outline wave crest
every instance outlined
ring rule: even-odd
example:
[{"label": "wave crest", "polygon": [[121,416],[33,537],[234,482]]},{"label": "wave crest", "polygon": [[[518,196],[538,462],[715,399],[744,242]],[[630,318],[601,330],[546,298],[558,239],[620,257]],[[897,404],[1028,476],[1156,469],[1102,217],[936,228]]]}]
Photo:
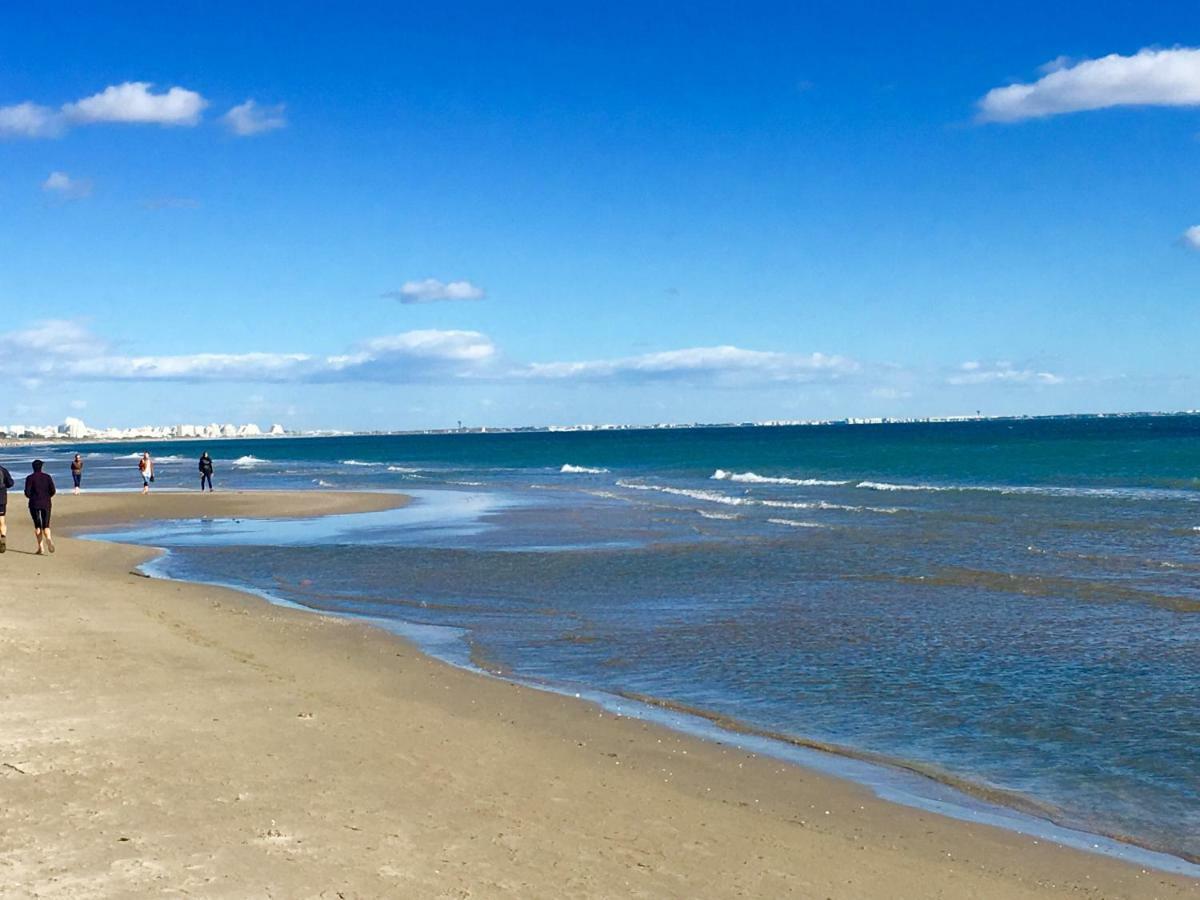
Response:
[{"label": "wave crest", "polygon": [[740,473],[717,469],[710,478],[714,480],[725,480],[742,483],[783,485],[796,486],[844,486],[851,482],[843,481],[809,478],[800,479],[787,477],[762,476],[752,472]]}]

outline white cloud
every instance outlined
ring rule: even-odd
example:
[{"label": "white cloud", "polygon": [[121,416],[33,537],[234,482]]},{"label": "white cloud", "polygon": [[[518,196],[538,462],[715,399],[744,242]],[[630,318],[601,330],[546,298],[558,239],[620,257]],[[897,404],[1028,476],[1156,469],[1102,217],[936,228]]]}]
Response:
[{"label": "white cloud", "polygon": [[749,350],[726,345],[658,352],[610,360],[570,362],[535,363],[520,369],[518,374],[526,378],[554,380],[599,380],[618,379],[638,381],[679,379],[733,381],[760,380],[779,382],[801,382],[833,380],[858,371],[860,365],[851,359],[818,353],[800,354]]},{"label": "white cloud", "polygon": [[0,374],[82,381],[137,381],[305,383],[368,382],[398,384],[464,380],[498,382],[617,382],[633,384],[668,381],[682,381],[731,386],[773,384],[832,383],[859,372],[861,367],[853,360],[837,356],[756,351],[730,346],[683,349],[608,360],[514,364],[505,363],[493,341],[484,333],[462,330],[416,330],[369,339],[338,355],[278,352],[208,353],[139,356],[116,353],[79,322],[54,320],[0,336]]},{"label": "white cloud", "polygon": [[493,344],[484,334],[468,331],[417,330],[368,340],[344,355],[324,356],[301,353],[256,352],[134,356],[111,353],[107,344],[90,333],[80,322],[52,319],[0,337],[0,372],[93,381],[236,381],[261,382],[362,381],[401,383],[476,375],[497,353]]},{"label": "white cloud", "polygon": [[63,199],[79,199],[89,196],[92,190],[92,185],[90,181],[85,179],[73,179],[66,172],[54,171],[43,181],[41,186],[44,191],[55,195]]},{"label": "white cloud", "polygon": [[89,97],[63,104],[57,109],[27,101],[22,103],[0,107],[0,137],[25,138],[44,138],[61,136],[70,126],[106,123],[157,124],[167,126],[195,126],[209,102],[197,92],[174,86],[162,93],[154,93],[150,82],[126,82],[119,85],[112,85]]},{"label": "white cloud", "polygon": [[1011,122],[1078,111],[1133,105],[1186,106],[1200,105],[1200,49],[1191,48],[1155,49],[1146,48],[1131,56],[1112,55],[1074,63],[1061,57],[1042,69],[1047,73],[1033,83],[1016,83],[989,91],[979,102],[978,120],[990,122]]},{"label": "white cloud", "polygon": [[239,354],[208,353],[166,356],[97,356],[73,360],[54,368],[70,378],[90,380],[230,381],[292,381],[304,378],[314,359],[306,354],[256,353]]},{"label": "white cloud", "polygon": [[1194,250],[1200,250],[1200,225],[1194,225],[1185,230],[1181,238],[1185,245]]},{"label": "white cloud", "polygon": [[251,98],[232,108],[222,117],[222,121],[235,134],[242,136],[250,136],[285,127],[287,123],[284,104],[269,106],[260,106]]},{"label": "white cloud", "polygon": [[208,103],[199,93],[176,86],[171,87],[164,93],[154,94],[151,90],[153,85],[148,82],[127,82],[107,87],[104,91],[62,107],[62,113],[70,121],[83,124],[107,122],[192,126],[199,122],[201,113]]},{"label": "white cloud", "polygon": [[40,321],[25,329],[0,334],[0,357],[18,355],[20,351],[36,351],[37,357],[81,357],[94,356],[106,351],[107,345],[103,340],[93,335],[82,323],[72,320],[55,320]]},{"label": "white cloud", "polygon": [[364,343],[364,350],[370,354],[381,355],[401,353],[420,358],[434,358],[477,361],[489,358],[495,354],[495,347],[489,338],[479,332],[469,331],[415,330],[400,334],[372,339]]},{"label": "white cloud", "polygon": [[1011,384],[1022,385],[1058,385],[1064,383],[1065,379],[1053,373],[1027,368],[1015,368],[1011,362],[1003,361],[989,364],[974,362],[963,363],[956,372],[946,377],[946,382],[951,385]]},{"label": "white cloud", "polygon": [[485,296],[485,290],[465,280],[455,281],[445,283],[433,278],[428,278],[423,280],[405,282],[399,290],[385,293],[384,297],[396,299],[405,304],[415,304],[448,301],[482,300]]},{"label": "white cloud", "polygon": [[61,119],[52,109],[29,102],[0,107],[0,137],[13,137],[28,138],[51,137],[58,135],[63,129]]}]

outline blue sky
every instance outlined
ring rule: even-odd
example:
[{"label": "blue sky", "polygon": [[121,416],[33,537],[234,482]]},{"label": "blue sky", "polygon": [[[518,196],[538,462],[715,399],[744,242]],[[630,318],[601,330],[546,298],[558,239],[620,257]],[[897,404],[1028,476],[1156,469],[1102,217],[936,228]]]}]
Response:
[{"label": "blue sky", "polygon": [[0,37],[0,378],[0,422],[53,422],[74,414],[96,425],[254,420],[310,428],[402,428],[598,421],[625,422],[1167,409],[1196,407],[1200,234],[1195,171],[1200,141],[1200,13],[1183,4],[1011,3],[1001,8],[918,2],[882,12],[878,3],[641,3],[365,4],[337,13],[327,4],[91,4],[66,11],[10,10]]}]

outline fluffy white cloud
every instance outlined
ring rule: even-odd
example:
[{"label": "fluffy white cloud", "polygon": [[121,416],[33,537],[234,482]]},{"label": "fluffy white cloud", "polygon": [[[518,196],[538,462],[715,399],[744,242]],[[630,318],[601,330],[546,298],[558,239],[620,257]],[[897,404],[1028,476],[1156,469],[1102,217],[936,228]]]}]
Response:
[{"label": "fluffy white cloud", "polygon": [[1181,237],[1185,245],[1192,249],[1200,250],[1200,225],[1194,225],[1185,230]]},{"label": "fluffy white cloud", "polygon": [[1073,63],[1061,58],[1043,67],[1044,76],[1032,83],[1016,83],[989,91],[979,102],[979,120],[991,122],[1010,122],[1078,111],[1133,105],[1189,106],[1200,105],[1200,49],[1178,48],[1162,50],[1146,48],[1131,56],[1112,55]]},{"label": "fluffy white cloud", "polygon": [[60,116],[52,109],[29,102],[0,107],[0,137],[38,138],[43,137],[52,137],[62,132],[63,126]]},{"label": "fluffy white cloud", "polygon": [[1009,362],[1003,361],[984,365],[976,360],[962,364],[957,371],[947,377],[946,382],[951,385],[1013,384],[1018,385],[1056,385],[1064,383],[1064,378],[1053,373],[1026,368],[1018,369]]},{"label": "fluffy white cloud", "polygon": [[227,128],[235,134],[241,136],[250,136],[285,127],[287,123],[284,104],[269,106],[260,106],[251,98],[232,108],[221,118]]},{"label": "fluffy white cloud", "polygon": [[860,366],[852,359],[818,353],[800,354],[749,350],[727,345],[666,351],[616,359],[573,362],[534,363],[517,371],[524,378],[556,380],[689,380],[804,382],[834,380],[858,371]]},{"label": "fluffy white cloud", "polygon": [[174,86],[162,93],[154,93],[150,82],[126,82],[119,85],[112,85],[92,96],[64,104],[57,109],[29,102],[0,107],[0,137],[40,138],[60,136],[71,126],[107,123],[155,124],[167,126],[195,126],[209,102],[197,92]]},{"label": "fluffy white cloud", "polygon": [[396,299],[405,304],[415,304],[448,301],[482,300],[486,291],[466,280],[454,281],[446,283],[431,277],[423,280],[405,282],[399,290],[385,293],[384,297]]},{"label": "fluffy white cloud", "polygon": [[164,93],[155,94],[151,92],[152,84],[148,82],[128,82],[107,87],[104,91],[62,107],[62,113],[69,121],[82,124],[108,122],[191,126],[198,123],[201,113],[208,103],[199,93],[176,86],[171,87]]},{"label": "fluffy white cloud", "polygon": [[88,180],[71,178],[67,173],[59,171],[53,171],[42,184],[43,191],[53,194],[63,199],[79,199],[89,196],[92,190],[92,183]]}]

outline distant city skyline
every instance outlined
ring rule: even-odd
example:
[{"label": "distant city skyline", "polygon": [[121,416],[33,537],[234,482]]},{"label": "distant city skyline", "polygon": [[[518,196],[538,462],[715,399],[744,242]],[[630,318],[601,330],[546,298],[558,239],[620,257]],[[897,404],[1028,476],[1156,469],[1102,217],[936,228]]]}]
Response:
[{"label": "distant city skyline", "polygon": [[320,4],[238,7],[184,2],[170,9],[103,2],[72,10],[12,9],[0,42],[7,69],[0,83],[0,304],[0,421],[51,423],[73,416],[126,428],[148,422],[283,422],[294,429],[407,430],[485,426],[1074,413],[1186,409],[1196,407],[1200,208],[1192,183],[1200,121],[1200,36],[1194,11],[1175,6],[1010,3],[993,21],[957,4],[700,3],[681,18],[675,4],[372,6],[334,12]]}]

